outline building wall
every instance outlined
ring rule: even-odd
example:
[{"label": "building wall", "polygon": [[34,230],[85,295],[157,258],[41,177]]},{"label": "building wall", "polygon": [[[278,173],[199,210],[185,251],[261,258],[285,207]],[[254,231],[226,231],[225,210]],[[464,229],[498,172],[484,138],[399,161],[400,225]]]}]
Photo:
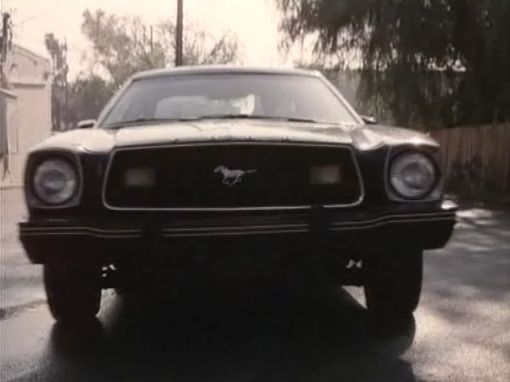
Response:
[{"label": "building wall", "polygon": [[37,86],[21,86],[17,85],[14,90],[18,98],[17,112],[19,132],[19,151],[25,153],[32,147],[50,135],[51,131],[51,122],[50,118],[51,102],[51,94],[47,88]]},{"label": "building wall", "polygon": [[8,83],[8,92],[15,96],[15,102],[9,100],[5,112],[8,116],[6,129],[10,144],[8,157],[3,159],[0,165],[0,186],[21,186],[23,169],[26,156],[30,148],[47,137],[51,134],[51,80],[50,76],[51,68],[49,60],[21,47],[14,45],[8,56],[4,68]]},{"label": "building wall", "polygon": [[20,167],[21,160],[19,157],[19,132],[17,124],[17,97],[11,92],[5,89],[0,89],[0,186],[11,184],[13,179],[18,179],[20,175]]},{"label": "building wall", "polygon": [[36,83],[45,84],[50,81],[51,68],[49,60],[29,50],[14,44],[7,57],[5,68],[5,72],[9,83],[20,82]]}]

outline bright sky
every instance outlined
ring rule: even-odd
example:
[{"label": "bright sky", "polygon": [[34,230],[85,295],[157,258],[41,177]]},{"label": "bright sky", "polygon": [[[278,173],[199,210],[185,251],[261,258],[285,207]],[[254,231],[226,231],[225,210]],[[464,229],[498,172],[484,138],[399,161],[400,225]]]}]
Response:
[{"label": "bright sky", "polygon": [[[95,10],[100,8],[109,13],[115,13],[122,16],[138,16],[148,24],[171,18],[175,20],[176,0],[0,0],[4,9],[13,13],[14,39],[16,43],[47,56],[44,41],[45,33],[53,32],[58,39],[66,38],[68,43],[71,75],[75,75],[85,67],[82,58],[84,52],[89,48],[85,39],[81,32],[82,12],[86,9]],[[278,51],[279,35],[278,30],[279,16],[273,0],[184,0],[185,23],[191,23],[218,37],[228,31],[235,33],[239,39],[242,64],[249,65],[289,65],[289,59],[282,56]]]}]

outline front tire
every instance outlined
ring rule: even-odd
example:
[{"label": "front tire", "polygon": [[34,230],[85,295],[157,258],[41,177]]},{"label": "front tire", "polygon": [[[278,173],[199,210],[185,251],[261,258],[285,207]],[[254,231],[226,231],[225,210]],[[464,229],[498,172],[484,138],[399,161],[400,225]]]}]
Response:
[{"label": "front tire", "polygon": [[49,310],[56,321],[64,323],[76,323],[90,321],[94,320],[99,310],[101,297],[100,274],[100,268],[75,268],[50,264],[44,265],[44,282]]},{"label": "front tire", "polygon": [[366,260],[365,279],[364,286],[366,303],[370,314],[376,318],[402,318],[407,317],[413,313],[419,302],[422,284],[423,264],[423,254],[421,250],[410,250],[405,252],[393,254],[386,254],[382,253],[373,255]]}]

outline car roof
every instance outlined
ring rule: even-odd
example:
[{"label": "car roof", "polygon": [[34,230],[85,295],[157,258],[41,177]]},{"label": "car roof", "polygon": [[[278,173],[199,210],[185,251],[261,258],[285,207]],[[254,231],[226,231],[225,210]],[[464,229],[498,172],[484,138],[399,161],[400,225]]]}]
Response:
[{"label": "car roof", "polygon": [[301,69],[287,68],[253,67],[235,66],[223,65],[199,65],[195,66],[184,66],[173,68],[157,69],[140,72],[132,76],[131,80],[137,80],[156,77],[174,76],[181,75],[192,75],[215,74],[276,74],[317,77],[321,74],[317,71]]}]

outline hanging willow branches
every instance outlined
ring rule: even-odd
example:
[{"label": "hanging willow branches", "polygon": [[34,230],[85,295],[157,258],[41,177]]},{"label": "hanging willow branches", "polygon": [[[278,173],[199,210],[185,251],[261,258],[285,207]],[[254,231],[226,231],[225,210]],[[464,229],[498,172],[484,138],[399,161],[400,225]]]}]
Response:
[{"label": "hanging willow branches", "polygon": [[313,38],[315,53],[320,57],[338,57],[339,63],[352,62],[352,57],[360,57],[355,65],[361,68],[361,83],[358,97],[365,102],[385,104],[398,123],[405,124],[434,126],[485,123],[510,119],[510,2],[497,0],[275,0],[282,13],[281,29],[284,33],[285,43],[289,46],[305,38]]}]

